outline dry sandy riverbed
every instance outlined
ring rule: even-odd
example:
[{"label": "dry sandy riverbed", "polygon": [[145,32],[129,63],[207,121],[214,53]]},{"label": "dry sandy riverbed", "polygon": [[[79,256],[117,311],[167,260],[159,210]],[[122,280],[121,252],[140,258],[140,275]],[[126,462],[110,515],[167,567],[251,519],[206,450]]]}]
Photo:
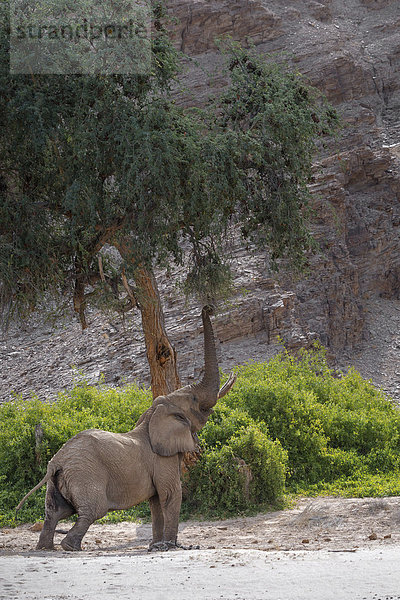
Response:
[{"label": "dry sandy riverbed", "polygon": [[[362,600],[400,600],[400,497],[378,499],[354,499],[332,498],[302,499],[293,510],[278,511],[243,519],[180,523],[180,543],[200,545],[200,550],[148,553],[147,548],[151,535],[151,526],[147,524],[121,523],[113,525],[92,525],[85,539],[84,552],[71,554],[62,551],[59,544],[64,534],[56,534],[56,552],[34,552],[38,534],[27,525],[14,529],[0,530],[0,600],[87,600],[109,598],[149,600],[217,599],[240,600],[330,600]],[[71,524],[65,523],[59,527],[68,528]]]},{"label": "dry sandy riverbed", "polygon": [[[400,547],[400,497],[347,499],[343,498],[321,498],[300,500],[294,509],[223,521],[181,522],[179,530],[179,541],[185,545],[200,545],[200,549],[225,549],[248,548],[266,551],[311,550],[324,550],[332,551],[395,546]],[[146,551],[151,538],[151,525],[124,522],[116,524],[93,524],[84,538],[83,547],[86,554],[92,555],[119,553],[141,553]],[[33,551],[39,535],[38,524],[0,530],[0,555],[11,553],[29,553]],[[62,552],[60,542],[64,534],[57,533],[55,539],[57,551]],[[59,524],[60,529],[65,530],[72,525],[66,522]]]}]

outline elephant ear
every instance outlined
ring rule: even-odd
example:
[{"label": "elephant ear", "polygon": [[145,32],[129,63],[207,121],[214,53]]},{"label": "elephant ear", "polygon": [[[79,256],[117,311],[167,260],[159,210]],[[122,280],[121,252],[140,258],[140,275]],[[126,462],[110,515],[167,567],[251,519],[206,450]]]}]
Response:
[{"label": "elephant ear", "polygon": [[195,444],[191,432],[191,424],[183,412],[173,405],[159,404],[154,411],[149,423],[149,431],[150,441],[153,451],[157,454],[163,456],[172,456],[180,452],[189,452],[195,450]]}]

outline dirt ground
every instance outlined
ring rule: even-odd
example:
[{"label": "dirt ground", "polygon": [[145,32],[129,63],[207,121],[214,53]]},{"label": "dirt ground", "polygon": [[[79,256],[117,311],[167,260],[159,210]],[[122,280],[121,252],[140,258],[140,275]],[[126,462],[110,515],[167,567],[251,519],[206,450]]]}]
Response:
[{"label": "dirt ground", "polygon": [[[179,542],[185,545],[199,545],[201,549],[250,549],[267,551],[322,550],[334,552],[354,552],[358,549],[400,546],[400,497],[351,499],[327,497],[313,499],[305,498],[300,500],[293,509],[222,521],[182,522],[179,529]],[[124,554],[145,554],[151,538],[151,525],[124,522],[116,524],[93,524],[84,539],[83,548],[89,555]],[[29,554],[33,552],[39,535],[40,523],[32,525],[25,524],[14,529],[0,529],[0,555],[19,554]],[[70,523],[59,523],[59,531],[55,538],[57,552],[63,553],[60,543]]]}]

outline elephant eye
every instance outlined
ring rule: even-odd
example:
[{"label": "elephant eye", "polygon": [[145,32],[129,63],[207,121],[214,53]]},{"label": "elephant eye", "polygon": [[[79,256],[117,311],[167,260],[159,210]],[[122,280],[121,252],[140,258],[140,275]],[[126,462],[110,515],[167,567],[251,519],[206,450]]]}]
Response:
[{"label": "elephant eye", "polygon": [[174,415],[176,419],[182,422],[186,423],[187,421],[186,417],[185,417],[182,415],[178,413],[175,413]]}]

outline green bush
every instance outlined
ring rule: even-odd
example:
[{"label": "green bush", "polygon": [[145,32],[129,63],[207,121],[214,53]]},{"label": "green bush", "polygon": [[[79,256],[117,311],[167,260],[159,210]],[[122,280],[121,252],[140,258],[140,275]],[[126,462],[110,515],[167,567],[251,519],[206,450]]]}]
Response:
[{"label": "green bush", "polygon": [[[220,516],[254,511],[268,504],[278,504],[285,491],[285,478],[287,491],[305,494],[325,493],[363,495],[400,494],[400,411],[382,393],[352,369],[344,377],[328,368],[323,349],[317,348],[295,357],[283,352],[268,363],[249,364],[237,369],[238,379],[231,393],[216,405],[215,411],[200,434],[203,451],[201,459],[191,470],[184,483],[185,495],[181,513],[186,516],[197,514]],[[24,494],[43,477],[48,461],[67,440],[79,431],[90,428],[98,428],[119,432],[127,431],[133,428],[138,418],[151,404],[151,393],[134,386],[118,389],[80,384],[51,404],[34,399],[25,402],[19,399],[0,405],[0,524],[14,524],[14,508]],[[25,505],[19,516],[26,521],[43,517],[45,488],[41,488]],[[132,510],[112,513],[106,519],[113,520],[150,516],[146,504]],[[35,438],[35,429],[39,423],[44,435],[39,443]]]},{"label": "green bush", "polygon": [[245,495],[253,505],[269,503],[275,504],[282,499],[284,493],[288,459],[287,453],[282,447],[280,442],[271,440],[255,425],[247,429],[243,429],[234,436],[228,442],[233,451],[235,456],[239,458],[239,469],[245,482],[245,493],[247,480],[249,480],[249,490]]},{"label": "green bush", "polygon": [[247,388],[242,387],[240,401],[242,408],[246,407],[251,416],[267,424],[271,436],[275,439],[279,439],[289,455],[290,471],[290,477],[296,481],[303,480],[311,482],[317,481],[321,478],[323,467],[319,458],[326,450],[328,441],[324,432],[319,413],[313,393],[306,389],[299,389],[291,384],[290,380],[249,383]]},{"label": "green bush", "polygon": [[239,375],[237,384],[225,401],[232,410],[244,410],[253,418],[267,425],[271,438],[280,440],[289,457],[289,469],[288,484],[293,489],[331,482],[358,473],[360,478],[363,474],[389,473],[400,469],[400,412],[381,392],[352,369],[345,375],[341,376],[328,367],[323,349],[317,347],[312,350],[302,352],[298,358],[283,352],[266,364],[250,364],[237,370]]},{"label": "green bush", "polygon": [[[216,406],[212,415],[199,435],[202,447],[209,448],[223,445],[240,430],[253,427],[257,422],[245,410],[238,408],[230,408],[221,400]],[[268,434],[268,429],[264,422],[258,423],[263,433]]]},{"label": "green bush", "polygon": [[[196,512],[213,516],[227,516],[251,510],[258,506],[269,504],[276,505],[282,499],[285,488],[285,477],[287,469],[287,455],[278,441],[272,442],[256,424],[249,422],[221,445],[218,440],[215,446],[206,450],[187,476],[184,487],[185,491],[184,510],[189,513]],[[223,409],[221,413],[226,415],[226,422],[232,422],[229,413]],[[205,429],[214,429],[215,425],[212,421]],[[205,433],[203,439],[207,439],[209,434]],[[240,415],[236,411],[236,418]]]},{"label": "green bush", "polygon": [[[48,461],[66,441],[80,431],[92,428],[97,428],[120,432],[128,431],[133,428],[138,418],[151,404],[151,394],[134,385],[118,390],[102,387],[93,387],[83,384],[73,388],[70,393],[61,394],[57,402],[51,404],[43,402],[36,398],[26,401],[18,399],[0,405],[0,481],[3,480],[0,496],[0,524],[12,524],[14,520],[14,509],[23,496],[44,476]],[[21,513],[21,519],[30,520],[43,516],[45,487],[29,498]],[[35,428],[40,425],[44,435],[39,443],[35,438]]]}]

